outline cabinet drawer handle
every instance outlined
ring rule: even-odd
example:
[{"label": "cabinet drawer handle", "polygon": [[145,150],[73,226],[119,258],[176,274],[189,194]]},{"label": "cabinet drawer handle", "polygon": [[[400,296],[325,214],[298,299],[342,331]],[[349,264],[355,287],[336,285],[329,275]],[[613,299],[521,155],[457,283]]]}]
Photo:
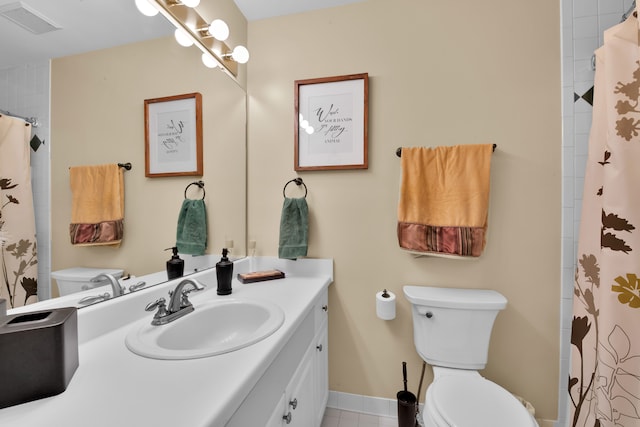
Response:
[{"label": "cabinet drawer handle", "polygon": [[298,398],[295,398],[289,402],[289,404],[292,408],[294,410],[296,409],[298,404],[297,399]]},{"label": "cabinet drawer handle", "polygon": [[327,312],[328,310],[328,305],[323,305],[322,308],[323,311]]},{"label": "cabinet drawer handle", "polygon": [[287,414],[282,417],[286,424],[290,424],[292,419],[292,417],[291,412],[288,412]]},{"label": "cabinet drawer handle", "polygon": [[320,344],[316,346],[316,349],[321,352],[322,352],[323,348],[322,344]]}]

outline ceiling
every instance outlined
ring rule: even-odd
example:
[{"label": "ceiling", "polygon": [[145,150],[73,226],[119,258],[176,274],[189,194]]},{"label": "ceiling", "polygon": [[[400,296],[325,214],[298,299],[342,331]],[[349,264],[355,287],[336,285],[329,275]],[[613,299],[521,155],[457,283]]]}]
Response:
[{"label": "ceiling", "polygon": [[[133,0],[0,0],[0,12],[11,5],[18,3],[61,29],[41,34],[35,34],[15,24],[3,16],[0,17],[0,69],[44,61],[53,58],[66,56],[121,45],[167,36],[172,33],[172,26],[160,15],[150,18],[139,13]],[[353,3],[364,0],[234,0],[241,11],[249,21]]]}]

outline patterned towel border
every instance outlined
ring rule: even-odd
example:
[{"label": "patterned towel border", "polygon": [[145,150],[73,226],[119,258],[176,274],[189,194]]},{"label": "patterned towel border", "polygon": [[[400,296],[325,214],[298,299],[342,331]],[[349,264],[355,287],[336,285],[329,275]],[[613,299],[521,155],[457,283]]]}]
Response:
[{"label": "patterned towel border", "polygon": [[486,227],[480,227],[433,226],[421,224],[398,222],[397,231],[399,244],[401,248],[412,251],[427,253],[434,253],[455,255],[462,256],[479,257],[485,245],[485,239]]},{"label": "patterned towel border", "polygon": [[122,241],[124,227],[122,218],[121,220],[107,221],[94,224],[89,224],[85,223],[79,224],[70,224],[70,237],[72,245],[117,245]]}]

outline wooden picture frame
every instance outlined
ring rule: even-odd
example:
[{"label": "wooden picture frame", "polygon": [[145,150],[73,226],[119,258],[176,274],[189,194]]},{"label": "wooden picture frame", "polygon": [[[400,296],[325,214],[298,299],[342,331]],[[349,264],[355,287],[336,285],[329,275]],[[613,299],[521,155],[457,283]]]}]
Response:
[{"label": "wooden picture frame", "polygon": [[202,97],[200,93],[187,94],[144,100],[145,118],[145,177],[203,176],[203,142],[202,119]]},{"label": "wooden picture frame", "polygon": [[294,87],[295,117],[294,122],[294,167],[295,171],[323,170],[368,169],[368,73],[357,74],[302,80],[295,80]]}]

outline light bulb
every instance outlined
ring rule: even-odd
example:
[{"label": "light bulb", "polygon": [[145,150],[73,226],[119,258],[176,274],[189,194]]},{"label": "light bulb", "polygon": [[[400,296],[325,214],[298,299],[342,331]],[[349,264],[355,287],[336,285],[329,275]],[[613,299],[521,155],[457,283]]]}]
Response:
[{"label": "light bulb", "polygon": [[229,28],[227,24],[223,20],[219,19],[214,19],[216,20],[212,21],[209,27],[209,33],[216,39],[220,41],[224,41],[228,38],[229,34]]},{"label": "light bulb", "polygon": [[308,127],[304,129],[306,133],[310,135],[314,133],[314,128],[312,126],[308,126]]},{"label": "light bulb", "polygon": [[203,53],[201,58],[204,65],[209,68],[214,68],[218,67],[218,63],[211,55],[207,53]]},{"label": "light bulb", "polygon": [[239,45],[234,48],[232,54],[232,58],[237,62],[243,64],[249,61],[249,52],[246,47]]},{"label": "light bulb", "polygon": [[182,46],[187,47],[193,45],[193,40],[185,30],[178,28],[177,28],[174,33],[175,38],[178,43]]},{"label": "light bulb", "polygon": [[182,0],[182,4],[188,7],[192,8],[196,7],[200,4],[200,0]]},{"label": "light bulb", "polygon": [[147,0],[135,0],[135,3],[137,8],[140,12],[141,13],[146,16],[154,16],[158,14],[158,9],[152,4]]}]

